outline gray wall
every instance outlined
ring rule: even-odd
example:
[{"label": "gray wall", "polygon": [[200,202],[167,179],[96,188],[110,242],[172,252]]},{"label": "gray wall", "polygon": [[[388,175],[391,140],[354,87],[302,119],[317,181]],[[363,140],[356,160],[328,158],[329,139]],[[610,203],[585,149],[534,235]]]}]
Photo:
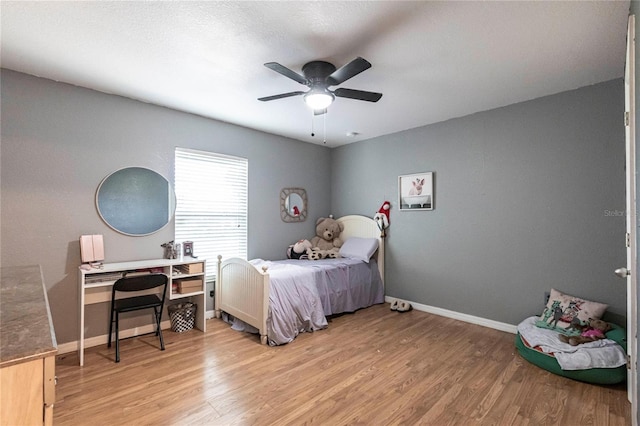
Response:
[{"label": "gray wall", "polygon": [[[541,313],[544,293],[551,288],[610,304],[609,313],[623,324],[626,313],[626,292],[624,282],[615,277],[613,270],[625,263],[624,235],[625,231],[624,134],[622,119],[624,104],[622,79],[600,84],[337,148],[332,151],[332,205],[335,214],[358,213],[372,216],[385,199],[392,201],[391,224],[387,238],[386,295],[510,324],[518,324],[524,317]],[[398,175],[435,171],[435,211],[399,211],[397,195]]]},{"label": "gray wall", "polygon": [[[78,293],[77,270],[80,263],[79,236],[83,234],[104,234],[106,262],[160,258],[163,254],[160,244],[173,239],[174,224],[148,237],[132,237],[118,234],[102,222],[95,208],[95,192],[102,179],[115,170],[129,166],[138,166],[153,169],[173,182],[174,150],[176,146],[210,151],[244,157],[249,159],[249,257],[282,258],[286,247],[300,238],[314,235],[314,220],[286,225],[279,216],[279,194],[282,187],[300,186],[307,190],[309,201],[309,218],[325,215],[330,202],[330,188],[326,176],[331,167],[329,149],[135,101],[2,69],[1,80],[2,143],[1,148],[1,266],[36,264],[42,265],[58,341],[62,343],[76,340],[78,335]],[[106,304],[89,307],[87,337],[106,333],[108,316]]]},{"label": "gray wall", "polygon": [[[610,311],[624,317],[626,308],[624,287],[610,272],[624,263],[624,218],[616,213],[624,210],[624,132],[620,119],[623,108],[622,81],[618,80],[415,129],[331,150],[143,103],[4,70],[2,74],[1,262],[5,266],[39,263],[43,268],[59,342],[63,343],[77,339],[77,267],[80,262],[78,236],[87,233],[104,233],[107,262],[161,257],[160,244],[173,238],[173,225],[149,237],[129,237],[115,233],[101,221],[94,207],[95,191],[102,178],[114,170],[128,166],[150,167],[172,180],[174,146],[180,146],[241,156],[249,158],[249,257],[282,258],[285,246],[299,238],[313,236],[314,218],[328,213],[373,215],[385,199],[393,203],[387,243],[387,295],[511,324],[541,311],[543,295],[551,287],[610,304]],[[435,171],[435,211],[401,212],[397,210],[397,176],[422,171]],[[281,187],[300,186],[307,189],[310,202],[309,220],[300,224],[285,224],[279,219],[278,197]],[[87,336],[106,332],[106,307],[94,307]],[[329,184],[326,170],[332,170]]]}]

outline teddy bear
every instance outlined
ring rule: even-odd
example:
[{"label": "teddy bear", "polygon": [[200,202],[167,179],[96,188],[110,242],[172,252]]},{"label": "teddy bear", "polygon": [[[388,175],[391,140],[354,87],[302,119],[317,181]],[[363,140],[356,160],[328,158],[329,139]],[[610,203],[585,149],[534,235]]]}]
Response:
[{"label": "teddy bear", "polygon": [[335,258],[339,257],[339,249],[342,245],[342,240],[338,237],[344,228],[343,224],[338,222],[331,216],[327,218],[321,217],[316,221],[316,235],[311,240],[312,249],[307,250],[307,252],[309,259],[315,260],[323,258]]},{"label": "teddy bear", "polygon": [[589,319],[588,324],[579,336],[567,336],[563,334],[559,334],[559,339],[564,342],[574,346],[578,345],[582,343],[592,342],[597,340],[606,338],[606,333],[611,329],[611,325],[605,321],[594,319]]}]

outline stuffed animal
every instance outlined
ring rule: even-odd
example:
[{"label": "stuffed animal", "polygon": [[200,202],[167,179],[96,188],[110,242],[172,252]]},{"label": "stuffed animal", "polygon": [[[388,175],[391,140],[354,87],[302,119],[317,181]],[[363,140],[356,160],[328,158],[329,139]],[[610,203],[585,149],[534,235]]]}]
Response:
[{"label": "stuffed animal", "polygon": [[312,248],[307,251],[309,259],[316,260],[322,258],[335,258],[339,257],[339,249],[342,245],[342,240],[338,237],[345,227],[331,216],[327,218],[321,217],[316,221],[316,235],[311,240]]},{"label": "stuffed animal", "polygon": [[311,241],[304,239],[300,240],[294,244],[289,246],[287,250],[287,258],[292,259],[306,259],[308,258],[307,254],[307,250],[312,248]]},{"label": "stuffed animal", "polygon": [[391,205],[389,201],[384,201],[384,202],[378,211],[373,218],[384,237],[384,230],[390,226],[389,212]]},{"label": "stuffed animal", "polygon": [[564,342],[574,346],[578,345],[582,343],[592,342],[597,340],[606,338],[606,332],[610,330],[611,328],[610,324],[602,320],[590,319],[588,325],[579,336],[567,336],[563,334],[559,334],[559,339]]}]

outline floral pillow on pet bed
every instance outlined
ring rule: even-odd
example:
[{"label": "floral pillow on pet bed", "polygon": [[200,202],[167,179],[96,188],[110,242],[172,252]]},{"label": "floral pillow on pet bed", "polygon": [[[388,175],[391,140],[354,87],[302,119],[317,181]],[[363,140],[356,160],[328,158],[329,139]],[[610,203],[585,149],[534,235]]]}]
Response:
[{"label": "floral pillow on pet bed", "polygon": [[589,301],[581,298],[565,294],[554,289],[551,289],[548,302],[540,317],[536,322],[536,326],[557,331],[566,335],[580,335],[584,326],[587,326],[590,318],[595,319],[601,319],[607,309],[608,305],[596,302]]}]

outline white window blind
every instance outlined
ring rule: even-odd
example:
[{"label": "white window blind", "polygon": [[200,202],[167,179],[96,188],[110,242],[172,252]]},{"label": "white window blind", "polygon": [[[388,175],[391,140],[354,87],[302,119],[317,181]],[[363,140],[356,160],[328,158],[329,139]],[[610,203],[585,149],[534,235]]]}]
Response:
[{"label": "white window blind", "polygon": [[207,261],[207,282],[213,281],[217,272],[217,256],[221,254],[223,258],[236,257],[247,259],[247,215],[248,193],[248,159],[201,151],[181,148],[175,148],[175,187],[177,203],[175,217],[175,242],[192,241],[194,246],[194,255]]}]

